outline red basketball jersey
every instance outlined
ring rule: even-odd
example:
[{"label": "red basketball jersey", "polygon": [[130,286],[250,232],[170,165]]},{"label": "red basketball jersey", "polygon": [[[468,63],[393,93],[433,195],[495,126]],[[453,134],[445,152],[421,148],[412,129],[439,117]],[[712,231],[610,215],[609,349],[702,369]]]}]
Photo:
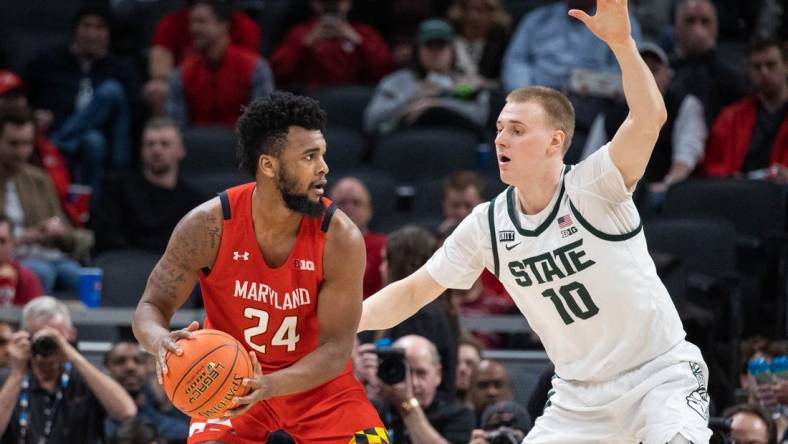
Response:
[{"label": "red basketball jersey", "polygon": [[200,274],[200,282],[206,313],[205,327],[224,331],[237,339],[250,351],[255,351],[264,373],[289,366],[314,350],[319,344],[319,326],[317,314],[318,295],[323,279],[323,252],[328,228],[335,206],[327,199],[322,200],[327,209],[322,217],[303,217],[295,243],[286,261],[278,268],[269,267],[263,257],[255,235],[252,216],[252,194],[255,188],[255,182],[228,189],[220,195],[224,218],[220,247],[213,268]]}]

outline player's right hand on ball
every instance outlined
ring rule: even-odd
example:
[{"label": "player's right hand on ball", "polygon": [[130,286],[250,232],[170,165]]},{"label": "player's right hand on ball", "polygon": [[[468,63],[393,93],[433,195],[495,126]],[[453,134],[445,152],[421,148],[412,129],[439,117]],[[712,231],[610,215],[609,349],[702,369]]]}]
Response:
[{"label": "player's right hand on ball", "polygon": [[172,331],[159,337],[155,342],[155,348],[154,355],[156,359],[156,373],[159,384],[163,383],[162,376],[168,373],[168,369],[166,363],[167,354],[171,352],[179,356],[183,354],[182,348],[176,344],[179,339],[194,339],[192,332],[199,329],[199,322],[193,321],[190,325],[183,329]]}]

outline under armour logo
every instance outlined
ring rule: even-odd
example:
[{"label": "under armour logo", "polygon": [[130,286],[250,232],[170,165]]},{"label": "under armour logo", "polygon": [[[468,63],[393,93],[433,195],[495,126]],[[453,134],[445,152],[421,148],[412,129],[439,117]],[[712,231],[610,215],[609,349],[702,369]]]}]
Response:
[{"label": "under armour logo", "polygon": [[239,253],[238,251],[234,251],[233,254],[233,259],[237,261],[240,259],[244,259],[242,260],[247,261],[249,260],[249,252],[243,252],[243,254]]}]

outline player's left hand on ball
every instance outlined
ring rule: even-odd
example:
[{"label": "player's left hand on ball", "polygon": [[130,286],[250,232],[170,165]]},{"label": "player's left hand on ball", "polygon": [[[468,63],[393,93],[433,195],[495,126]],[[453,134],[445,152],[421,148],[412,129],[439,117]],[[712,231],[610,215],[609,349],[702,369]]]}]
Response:
[{"label": "player's left hand on ball", "polygon": [[250,356],[253,367],[253,377],[244,379],[243,385],[250,389],[246,396],[234,398],[233,403],[234,407],[225,413],[225,417],[232,417],[240,415],[247,411],[259,401],[270,398],[272,393],[271,387],[267,379],[263,374],[258,360],[257,360],[255,352],[251,351]]}]

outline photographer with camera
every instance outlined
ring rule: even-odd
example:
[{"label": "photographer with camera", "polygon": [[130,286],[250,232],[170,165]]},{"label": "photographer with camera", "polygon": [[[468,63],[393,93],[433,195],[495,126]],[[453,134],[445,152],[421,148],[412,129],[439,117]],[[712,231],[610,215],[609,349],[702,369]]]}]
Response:
[{"label": "photographer with camera", "polygon": [[519,444],[527,434],[531,427],[531,420],[529,415],[525,409],[514,401],[501,401],[487,407],[484,411],[480,424],[481,428],[473,430],[469,444]]},{"label": "photographer with camera", "polygon": [[104,437],[103,429],[105,415],[119,421],[136,415],[137,409],[131,397],[118,383],[91,364],[74,346],[76,335],[68,309],[62,302],[48,296],[42,296],[26,304],[22,313],[21,331],[14,333],[9,344],[10,372],[0,375],[2,386],[0,392],[0,443],[91,443],[102,442]]},{"label": "photographer with camera", "polygon": [[385,405],[380,414],[388,430],[391,444],[424,443],[434,444],[449,443],[456,444],[468,442],[474,421],[473,413],[453,396],[437,390],[441,380],[441,361],[435,345],[426,338],[415,335],[407,335],[397,340],[391,348],[377,350],[379,361],[377,376],[380,381],[380,395]]}]

